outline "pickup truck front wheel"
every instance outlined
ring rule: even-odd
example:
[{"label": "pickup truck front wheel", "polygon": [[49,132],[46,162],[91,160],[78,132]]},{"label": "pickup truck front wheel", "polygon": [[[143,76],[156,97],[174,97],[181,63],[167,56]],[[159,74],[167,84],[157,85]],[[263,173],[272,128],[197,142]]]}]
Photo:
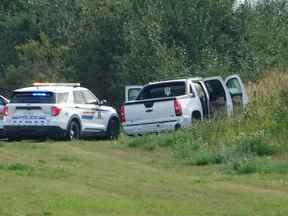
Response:
[{"label": "pickup truck front wheel", "polygon": [[115,140],[119,137],[120,131],[120,124],[118,119],[117,118],[113,118],[109,120],[108,127],[106,135],[106,139],[111,140]]}]

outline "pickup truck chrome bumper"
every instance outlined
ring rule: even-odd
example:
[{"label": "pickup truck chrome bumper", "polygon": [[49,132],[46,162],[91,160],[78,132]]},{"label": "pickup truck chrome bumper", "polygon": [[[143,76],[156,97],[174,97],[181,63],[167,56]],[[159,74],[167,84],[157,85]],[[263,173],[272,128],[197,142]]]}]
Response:
[{"label": "pickup truck chrome bumper", "polygon": [[165,131],[172,131],[176,129],[184,126],[184,118],[179,119],[172,120],[153,122],[135,123],[136,124],[130,123],[126,123],[122,125],[124,133],[125,133],[128,135],[142,135],[148,133],[155,133]]}]

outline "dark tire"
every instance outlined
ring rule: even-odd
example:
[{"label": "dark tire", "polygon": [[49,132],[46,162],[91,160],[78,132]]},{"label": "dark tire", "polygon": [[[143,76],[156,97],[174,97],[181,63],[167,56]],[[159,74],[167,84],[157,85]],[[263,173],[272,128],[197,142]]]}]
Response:
[{"label": "dark tire", "polygon": [[109,120],[108,127],[106,134],[106,139],[109,140],[114,140],[118,139],[120,132],[120,124],[118,119],[117,118],[113,118]]},{"label": "dark tire", "polygon": [[193,120],[194,121],[198,122],[202,120],[201,115],[201,113],[197,111],[198,112],[193,112],[191,117],[191,121],[193,124]]},{"label": "dark tire", "polygon": [[18,137],[14,136],[7,136],[8,143],[9,142],[13,142],[20,141],[22,140]]},{"label": "dark tire", "polygon": [[72,120],[71,123],[70,123],[67,131],[66,140],[70,141],[75,140],[79,140],[80,138],[80,133],[81,131],[79,123],[75,120]]},{"label": "dark tire", "polygon": [[181,129],[181,125],[180,124],[176,124],[175,127],[175,131],[179,131]]}]

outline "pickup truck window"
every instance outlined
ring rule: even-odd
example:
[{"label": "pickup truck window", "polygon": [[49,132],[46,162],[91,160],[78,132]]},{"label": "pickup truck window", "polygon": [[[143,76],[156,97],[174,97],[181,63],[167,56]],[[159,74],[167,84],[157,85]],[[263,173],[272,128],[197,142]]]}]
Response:
[{"label": "pickup truck window", "polygon": [[128,94],[128,101],[132,101],[136,99],[139,93],[139,88],[132,88],[134,89],[129,89]]},{"label": "pickup truck window", "polygon": [[0,105],[5,105],[5,104],[4,100],[0,97]]},{"label": "pickup truck window", "polygon": [[232,78],[234,79],[230,79],[227,83],[227,86],[231,95],[242,95],[242,91],[241,86],[237,78]]},{"label": "pickup truck window", "polygon": [[179,82],[168,82],[156,84],[152,84],[145,87],[143,89],[138,96],[136,100],[144,100],[148,99],[161,98],[174,97],[184,95],[186,94],[186,82],[182,81],[177,81]]}]

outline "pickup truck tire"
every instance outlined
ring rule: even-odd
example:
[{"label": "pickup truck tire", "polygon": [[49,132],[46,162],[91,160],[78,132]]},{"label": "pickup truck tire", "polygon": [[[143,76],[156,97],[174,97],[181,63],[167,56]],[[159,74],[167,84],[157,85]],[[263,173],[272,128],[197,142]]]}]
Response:
[{"label": "pickup truck tire", "polygon": [[191,118],[191,122],[196,121],[201,121],[202,117],[201,118],[201,113],[198,111],[194,111],[192,114]]},{"label": "pickup truck tire", "polygon": [[181,129],[181,125],[180,124],[176,124],[175,127],[175,131],[177,131]]},{"label": "pickup truck tire", "polygon": [[80,130],[80,125],[76,120],[72,120],[69,125],[68,128],[67,134],[66,136],[66,140],[70,141],[75,140],[81,139],[80,138],[80,134],[81,128]]},{"label": "pickup truck tire", "polygon": [[106,139],[109,140],[115,140],[119,137],[120,131],[120,124],[118,119],[114,117],[109,120],[108,126],[106,134]]}]

